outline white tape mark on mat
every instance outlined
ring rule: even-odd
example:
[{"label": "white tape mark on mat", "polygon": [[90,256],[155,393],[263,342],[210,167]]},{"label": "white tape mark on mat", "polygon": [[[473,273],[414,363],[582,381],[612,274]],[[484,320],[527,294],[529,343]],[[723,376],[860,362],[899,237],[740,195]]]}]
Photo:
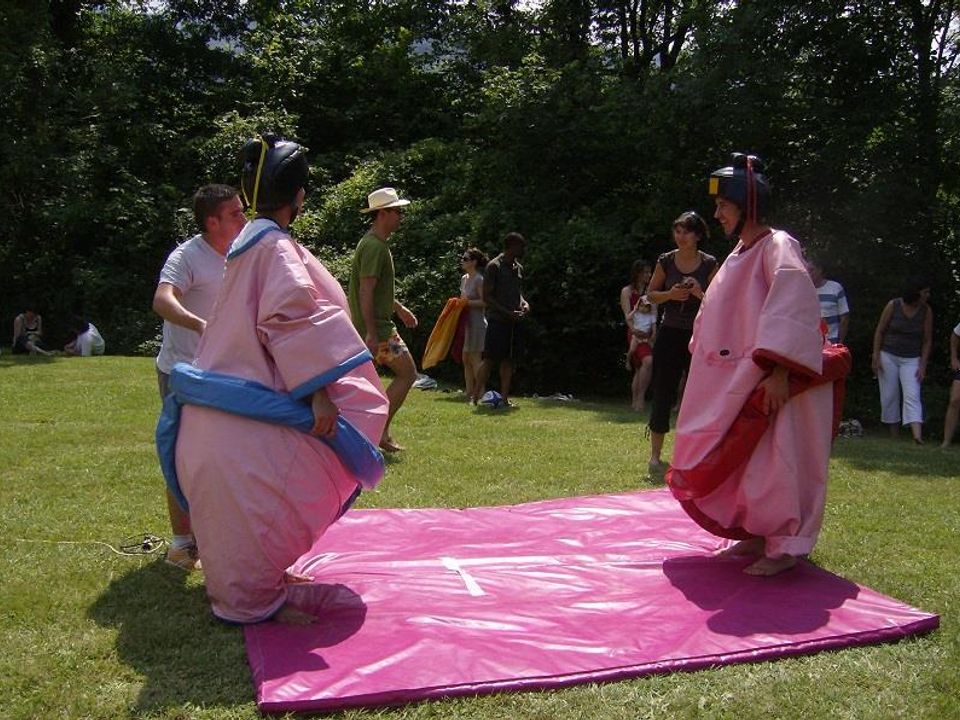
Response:
[{"label": "white tape mark on mat", "polygon": [[473,577],[464,569],[460,565],[453,557],[444,557],[440,559],[446,568],[458,574],[464,583],[470,595],[476,597],[485,595],[485,593]]}]

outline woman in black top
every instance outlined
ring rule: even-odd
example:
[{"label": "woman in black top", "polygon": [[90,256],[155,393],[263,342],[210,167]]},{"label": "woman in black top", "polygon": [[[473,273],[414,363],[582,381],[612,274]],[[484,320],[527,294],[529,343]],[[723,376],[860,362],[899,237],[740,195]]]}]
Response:
[{"label": "woman in black top", "polygon": [[649,424],[651,439],[651,451],[649,469],[652,474],[661,474],[668,467],[660,459],[665,436],[669,429],[670,412],[677,398],[679,382],[690,363],[689,345],[693,324],[706,288],[718,270],[716,258],[699,250],[699,244],[705,241],[709,234],[706,222],[696,212],[688,211],[680,215],[673,223],[673,239],[678,248],[660,256],[646,293],[651,301],[665,308],[653,354],[653,395]]}]

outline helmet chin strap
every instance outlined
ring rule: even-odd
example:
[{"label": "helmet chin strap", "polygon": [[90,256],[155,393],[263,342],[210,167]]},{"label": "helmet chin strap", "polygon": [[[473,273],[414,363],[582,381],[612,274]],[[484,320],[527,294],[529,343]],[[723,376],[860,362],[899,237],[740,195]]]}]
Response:
[{"label": "helmet chin strap", "polygon": [[740,240],[742,232],[745,225],[746,219],[745,213],[741,213],[740,217],[733,231],[730,236],[729,236],[731,240]]},{"label": "helmet chin strap", "polygon": [[747,219],[753,224],[757,224],[757,189],[753,166],[753,157],[748,155],[746,159],[746,206],[745,211]]},{"label": "helmet chin strap", "polygon": [[754,174],[753,163],[753,157],[748,155],[746,158],[745,179],[745,207],[741,208],[741,212],[740,217],[732,235],[731,239],[740,241],[743,229],[748,219],[752,225],[757,225],[757,207],[758,203],[756,182]]}]

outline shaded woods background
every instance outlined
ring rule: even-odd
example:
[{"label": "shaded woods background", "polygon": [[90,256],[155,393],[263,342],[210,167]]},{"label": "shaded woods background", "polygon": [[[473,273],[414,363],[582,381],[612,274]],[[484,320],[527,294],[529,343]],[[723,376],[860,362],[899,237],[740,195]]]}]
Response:
[{"label": "shaded woods background", "polygon": [[[393,243],[401,296],[421,319],[421,328],[407,338],[418,355],[445,298],[458,292],[458,254],[468,242],[495,253],[504,233],[517,229],[529,238],[527,293],[534,310],[530,353],[520,378],[524,392],[626,393],[621,320],[616,300],[632,260],[670,249],[670,220],[687,208],[711,214],[704,178],[734,150],[749,150],[766,158],[775,187],[775,224],[794,232],[847,289],[853,309],[850,343],[859,362],[850,415],[876,417],[875,389],[869,380],[870,337],[883,305],[913,272],[930,277],[937,325],[930,386],[946,386],[949,330],[960,318],[957,284],[960,136],[955,3],[929,0],[871,1],[549,0],[543,2],[406,0],[89,2],[4,2],[0,49],[2,206],[0,309],[5,329],[27,303],[44,315],[51,344],[57,345],[74,310],[87,314],[105,334],[111,352],[134,353],[155,337],[160,324],[149,308],[159,268],[175,242],[192,233],[189,197],[202,182],[237,182],[237,153],[245,138],[269,129],[308,145],[313,170],[306,211],[295,231],[344,281],[351,251],[364,228],[359,209],[374,186],[392,184],[416,202]],[[715,227],[707,250],[723,258],[729,247]]]}]

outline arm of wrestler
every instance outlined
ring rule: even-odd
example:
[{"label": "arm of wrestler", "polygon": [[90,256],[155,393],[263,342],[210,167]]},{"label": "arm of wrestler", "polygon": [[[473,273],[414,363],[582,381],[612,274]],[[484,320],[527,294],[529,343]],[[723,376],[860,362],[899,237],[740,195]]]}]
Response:
[{"label": "arm of wrestler", "polygon": [[361,313],[364,323],[365,329],[364,343],[371,352],[376,355],[379,342],[374,306],[374,290],[378,281],[378,277],[361,277],[359,287],[359,297]]},{"label": "arm of wrestler", "polygon": [[182,294],[179,288],[170,283],[160,282],[154,294],[152,310],[165,320],[173,324],[190,329],[201,335],[205,329],[206,321],[185,308],[182,303]]},{"label": "arm of wrestler", "polygon": [[20,335],[22,331],[21,322],[21,315],[17,315],[14,320],[13,331],[13,337],[11,345],[15,345],[17,339]]},{"label": "arm of wrestler", "polygon": [[762,407],[765,414],[774,414],[785,405],[789,397],[788,368],[782,365],[776,365],[771,373],[759,385],[764,391]]},{"label": "arm of wrestler", "polygon": [[314,416],[314,425],[310,432],[314,435],[320,437],[329,437],[334,435],[336,431],[336,423],[339,411],[336,405],[331,401],[325,388],[320,388],[313,393],[311,400],[311,405]]}]

